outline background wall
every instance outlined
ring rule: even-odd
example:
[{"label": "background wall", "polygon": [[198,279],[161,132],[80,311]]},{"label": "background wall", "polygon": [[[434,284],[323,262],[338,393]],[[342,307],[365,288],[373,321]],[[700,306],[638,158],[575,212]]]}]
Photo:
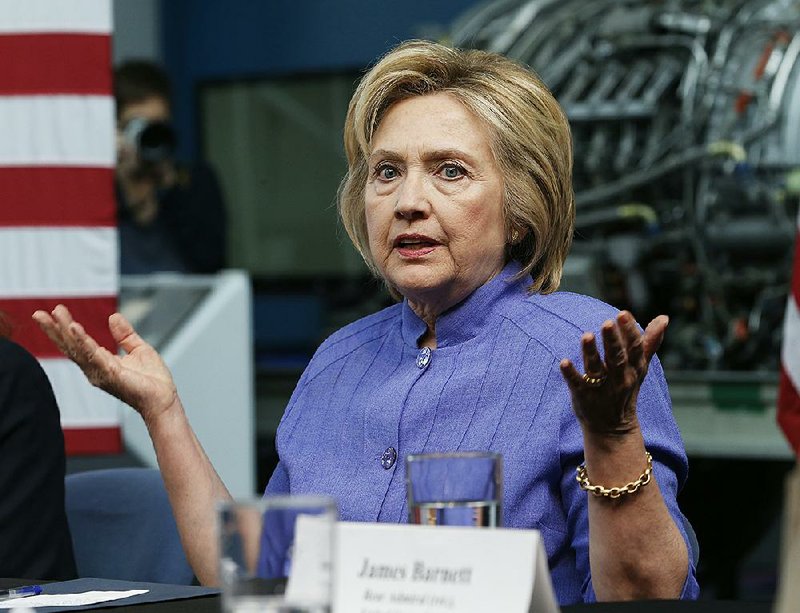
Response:
[{"label": "background wall", "polygon": [[113,21],[115,25],[112,60],[115,65],[126,58],[145,58],[157,61],[161,61],[161,5],[160,0],[114,0],[112,5],[113,9]]},{"label": "background wall", "polygon": [[361,72],[389,48],[406,39],[416,37],[440,38],[476,0],[406,1],[401,4],[355,0],[248,1],[172,0],[161,3],[159,22],[163,62],[173,81],[174,123],[178,133],[178,156],[184,160],[207,159],[219,175],[229,210],[229,235],[228,264],[260,278],[364,277],[366,270],[338,224],[335,206],[336,189],[346,167],[341,144],[341,130],[351,92]]},{"label": "background wall", "polygon": [[222,2],[211,0],[171,0],[161,3],[161,33],[164,62],[174,81],[176,119],[181,141],[180,154],[190,156],[199,152],[196,125],[196,86],[203,81],[285,75],[293,73],[328,72],[363,68],[396,43],[408,38],[441,33],[461,14],[475,4],[478,0],[405,0],[401,3],[360,0],[271,0],[267,1],[233,0]]}]

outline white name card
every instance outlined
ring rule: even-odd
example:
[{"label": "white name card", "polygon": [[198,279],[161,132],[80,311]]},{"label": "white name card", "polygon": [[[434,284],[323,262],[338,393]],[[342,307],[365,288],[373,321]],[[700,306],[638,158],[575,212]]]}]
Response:
[{"label": "white name card", "polygon": [[334,557],[334,613],[485,613],[489,611],[501,611],[505,613],[553,613],[559,610],[555,600],[544,548],[539,531],[531,530],[467,528],[459,527],[354,523],[341,522],[337,528],[337,545]]}]

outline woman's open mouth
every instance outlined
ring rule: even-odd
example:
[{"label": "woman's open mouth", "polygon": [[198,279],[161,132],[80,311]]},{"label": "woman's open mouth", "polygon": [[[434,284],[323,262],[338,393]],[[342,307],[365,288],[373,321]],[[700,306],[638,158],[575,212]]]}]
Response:
[{"label": "woman's open mouth", "polygon": [[395,249],[401,256],[409,258],[418,258],[428,254],[435,250],[441,244],[430,237],[418,234],[402,234],[395,239],[393,244]]}]

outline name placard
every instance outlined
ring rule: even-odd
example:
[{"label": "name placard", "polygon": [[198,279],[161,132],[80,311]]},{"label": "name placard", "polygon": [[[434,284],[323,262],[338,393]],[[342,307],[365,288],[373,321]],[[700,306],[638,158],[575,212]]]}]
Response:
[{"label": "name placard", "polygon": [[337,544],[334,556],[334,612],[341,613],[484,613],[488,611],[502,611],[506,613],[551,613],[559,610],[555,600],[544,548],[538,530],[464,528],[460,527],[354,523],[341,522],[337,528]]}]

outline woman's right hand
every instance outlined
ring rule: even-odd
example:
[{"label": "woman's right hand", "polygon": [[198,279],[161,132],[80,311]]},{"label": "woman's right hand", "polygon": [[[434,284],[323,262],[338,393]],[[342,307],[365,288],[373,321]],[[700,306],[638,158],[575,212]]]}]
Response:
[{"label": "woman's right hand", "polygon": [[148,425],[175,404],[178,399],[176,388],[170,372],[157,351],[139,336],[128,321],[119,312],[109,316],[109,329],[115,341],[126,353],[122,356],[115,355],[100,345],[88,334],[80,323],[74,321],[68,309],[64,305],[59,305],[50,313],[41,310],[34,313],[33,318],[47,335],[65,355],[78,365],[92,384],[118,398],[138,411]]}]

